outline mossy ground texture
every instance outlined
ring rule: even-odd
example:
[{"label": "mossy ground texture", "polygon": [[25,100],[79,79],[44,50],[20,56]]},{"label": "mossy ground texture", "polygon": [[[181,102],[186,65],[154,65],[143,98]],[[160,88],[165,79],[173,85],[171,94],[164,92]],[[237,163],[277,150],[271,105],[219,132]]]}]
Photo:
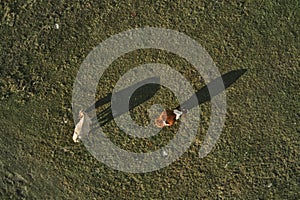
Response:
[{"label": "mossy ground texture", "polygon": [[[1,199],[164,199],[299,199],[299,145],[299,41],[300,6],[297,0],[284,1],[275,0],[245,1],[208,1],[109,1],[27,1],[0,1],[0,99],[1,103],[0,122],[0,193]],[[191,37],[204,47],[213,59],[222,74],[238,69],[247,69],[247,72],[226,90],[227,106],[226,122],[221,136],[213,150],[206,158],[199,159],[198,152],[208,127],[210,108],[210,102],[201,104],[201,122],[196,140],[181,158],[163,169],[148,173],[134,174],[113,170],[93,157],[82,144],[75,144],[72,140],[74,124],[71,105],[73,84],[81,64],[90,51],[107,38],[120,32],[144,26],[166,28],[181,32]],[[111,92],[119,77],[129,69],[142,63],[157,62],[167,64],[183,74],[199,90],[204,84],[190,64],[180,58],[159,50],[137,50],[121,57],[113,63],[100,80],[97,97],[101,98]],[[176,126],[162,131],[160,136],[146,141],[133,139],[119,132],[113,121],[106,124],[104,128],[112,141],[122,148],[134,151],[148,149],[152,150],[166,144],[171,139]],[[172,107],[178,102],[169,90],[162,88],[150,100],[135,108],[131,114],[140,124],[149,119],[142,110],[154,103],[159,103]]]}]

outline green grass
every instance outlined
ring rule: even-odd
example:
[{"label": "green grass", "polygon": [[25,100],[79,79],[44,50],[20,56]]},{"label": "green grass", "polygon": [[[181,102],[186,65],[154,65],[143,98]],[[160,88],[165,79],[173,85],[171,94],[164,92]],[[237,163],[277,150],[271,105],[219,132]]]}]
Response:
[{"label": "green grass", "polygon": [[[0,193],[1,199],[79,198],[86,199],[122,198],[171,199],[181,198],[192,199],[299,199],[299,145],[299,23],[300,6],[298,1],[216,1],[180,1],[173,3],[166,1],[105,1],[85,2],[77,1],[70,3],[63,1],[57,3],[33,1],[28,0],[18,3],[7,1],[0,3],[0,37],[1,41],[0,58],[0,95],[1,100],[0,129],[0,157]],[[210,103],[202,104],[203,116],[196,140],[186,153],[176,162],[158,171],[142,174],[133,174],[116,171],[97,161],[82,144],[73,144],[72,137],[74,125],[71,109],[72,88],[78,69],[85,58],[92,49],[107,38],[122,31],[145,26],[168,28],[182,32],[196,40],[208,51],[222,74],[235,69],[245,68],[249,70],[226,91],[228,109],[225,127],[219,141],[211,153],[203,159],[198,159],[198,152],[208,127]],[[103,97],[113,89],[113,85],[124,72],[136,65],[149,62],[159,62],[168,64],[188,78],[198,90],[203,84],[199,82],[199,77],[185,61],[161,51],[134,51],[113,63],[99,84],[98,97]],[[113,121],[105,126],[108,133],[120,147],[134,150],[143,149],[148,143],[142,141],[135,146],[136,141],[117,132]],[[133,113],[137,114],[152,103],[165,103],[168,107],[176,104],[171,93],[166,90],[162,90],[148,102],[138,107]],[[152,143],[158,146],[165,144],[172,131],[166,131]],[[53,28],[55,23],[59,23],[60,29]],[[146,121],[148,116],[142,115],[140,119]]]}]

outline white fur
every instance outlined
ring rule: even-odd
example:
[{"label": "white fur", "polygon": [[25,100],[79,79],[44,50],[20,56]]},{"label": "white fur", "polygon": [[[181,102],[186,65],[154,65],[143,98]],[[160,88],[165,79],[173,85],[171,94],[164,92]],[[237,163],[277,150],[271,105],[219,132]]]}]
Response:
[{"label": "white fur", "polygon": [[90,129],[90,124],[91,126],[92,122],[88,115],[83,111],[80,111],[79,114],[80,120],[76,125],[74,131],[73,137],[73,141],[77,143],[82,136],[89,133]]},{"label": "white fur", "polygon": [[176,109],[173,111],[176,116],[176,120],[178,120],[183,113],[183,112],[180,111]]},{"label": "white fur", "polygon": [[167,121],[163,121],[163,126],[167,126],[170,125],[165,122]]}]

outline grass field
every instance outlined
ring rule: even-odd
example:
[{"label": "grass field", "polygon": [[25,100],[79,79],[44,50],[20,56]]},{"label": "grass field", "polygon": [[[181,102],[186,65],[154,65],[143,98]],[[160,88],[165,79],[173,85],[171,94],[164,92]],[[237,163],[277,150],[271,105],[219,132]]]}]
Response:
[{"label": "grass field", "polygon": [[[58,2],[28,0],[24,1],[0,1],[0,40],[0,96],[1,100],[0,129],[0,193],[1,199],[195,199],[300,199],[299,124],[299,54],[300,8],[299,1],[261,0],[217,1],[179,1],[173,2],[164,0],[154,1],[62,1]],[[226,90],[227,106],[226,122],[221,136],[212,152],[205,158],[199,159],[198,152],[208,127],[210,108],[209,102],[200,105],[202,112],[201,122],[196,140],[181,158],[167,167],[150,173],[134,174],[113,170],[95,159],[86,149],[83,144],[75,144],[72,140],[74,124],[71,105],[73,84],[81,64],[90,51],[104,40],[117,33],[139,27],[146,26],[173,29],[189,36],[201,44],[211,56],[222,74],[237,69],[248,69],[245,74]],[[142,63],[157,62],[168,64],[180,72],[198,88],[203,86],[198,75],[186,61],[162,51],[152,50],[139,50],[128,54],[115,61],[100,81],[97,96],[100,98],[111,92],[118,78],[129,69]],[[113,121],[105,125],[105,130],[115,143],[124,148],[134,151],[145,147],[146,143],[124,136],[117,131]],[[134,117],[141,123],[149,119],[138,109],[143,109],[153,103],[162,103],[169,107],[175,105],[174,97],[170,91],[161,88],[154,97],[133,111]],[[152,142],[157,148],[167,143],[176,127],[162,130],[162,138],[154,138]]]}]

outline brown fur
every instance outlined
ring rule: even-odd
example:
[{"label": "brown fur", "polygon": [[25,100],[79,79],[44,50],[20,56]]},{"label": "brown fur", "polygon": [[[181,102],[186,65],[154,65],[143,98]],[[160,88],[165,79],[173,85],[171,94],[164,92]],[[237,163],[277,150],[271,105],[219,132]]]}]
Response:
[{"label": "brown fur", "polygon": [[[157,117],[155,121],[155,125],[159,128],[163,128],[165,126],[171,126],[175,123],[176,119],[176,114],[171,110],[166,110],[162,112],[160,116]],[[164,120],[166,124],[163,123]]]}]

